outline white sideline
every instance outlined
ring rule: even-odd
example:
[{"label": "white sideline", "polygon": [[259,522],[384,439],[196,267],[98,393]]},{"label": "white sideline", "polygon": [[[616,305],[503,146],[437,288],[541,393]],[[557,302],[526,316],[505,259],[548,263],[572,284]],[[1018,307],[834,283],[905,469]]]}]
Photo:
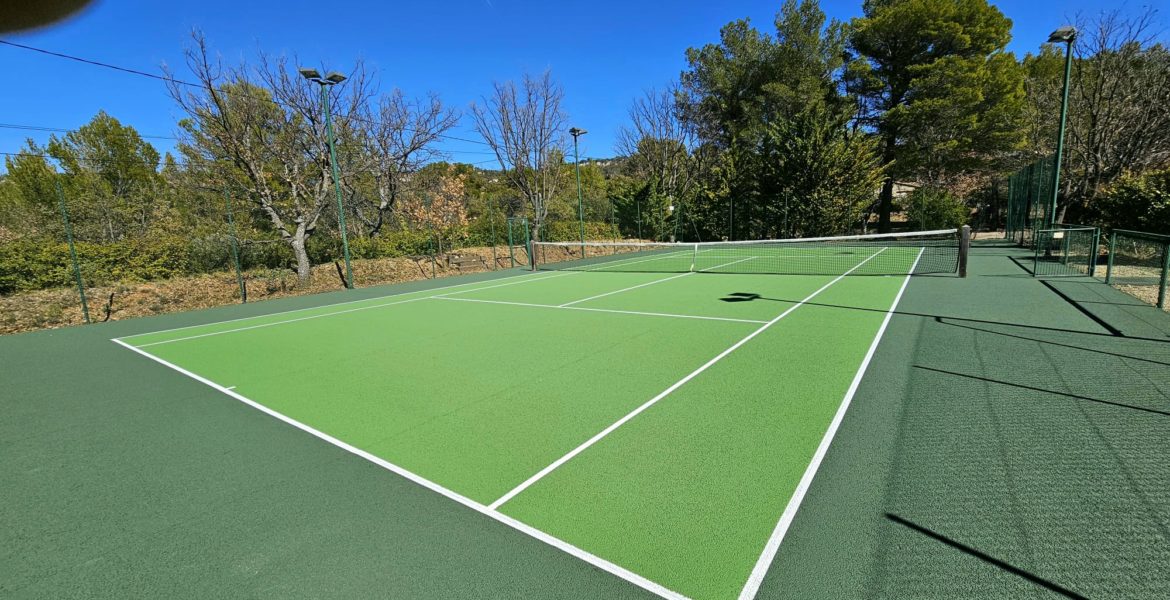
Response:
[{"label": "white sideline", "polygon": [[[573,305],[592,300],[664,282],[694,274],[695,272],[692,271],[628,287],[569,302],[558,306],[562,308],[569,307]],[[701,270],[700,272],[724,267],[758,258],[753,256],[711,267]]]},{"label": "white sideline", "polygon": [[[538,278],[532,277],[527,277],[519,281],[514,281],[472,289],[462,290],[429,296],[424,296],[366,306],[285,320],[271,322],[171,339],[136,345],[142,348],[164,344],[208,337],[224,334],[250,330],[332,316],[345,314],[435,298],[444,298],[456,294],[466,293],[538,281],[574,274],[576,272],[566,272]],[[215,323],[206,325],[212,327]]]},{"label": "white sideline", "polygon": [[618,428],[721,360],[752,339],[848,275],[885,250],[882,248],[821,287],[800,301],[740,340],[654,397],[624,416],[514,488],[491,504],[489,508],[496,509]]},{"label": "white sideline", "polygon": [[623,310],[572,306],[564,306],[517,302],[467,298],[456,298],[444,296],[437,296],[432,299],[491,304],[570,310],[650,316],[692,319],[761,324],[767,322],[762,320],[742,319],[710,316]]},{"label": "white sideline", "polygon": [[842,401],[803,475],[787,504],[774,530],[766,544],[739,596],[739,600],[751,600],[755,597],[788,529],[792,522],[846,413],[890,321],[899,303],[924,250],[923,248],[918,254],[884,318]]},{"label": "white sideline", "polygon": [[117,339],[111,339],[114,343],[156,362],[229,396],[247,405],[396,474],[414,483],[448,498],[518,531],[650,592],[669,600],[689,600],[687,597],[635,573],[547,533],[521,522],[405,469],[300,422],[194,373]]}]

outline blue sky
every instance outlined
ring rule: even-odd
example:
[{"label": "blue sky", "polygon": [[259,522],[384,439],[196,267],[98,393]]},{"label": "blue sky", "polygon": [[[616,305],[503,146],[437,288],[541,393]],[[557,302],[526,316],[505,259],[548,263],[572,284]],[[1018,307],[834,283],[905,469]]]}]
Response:
[{"label": "blue sky", "polygon": [[[2,39],[157,74],[165,62],[183,76],[182,51],[193,27],[204,31],[213,48],[230,61],[254,57],[256,50],[297,55],[303,62],[344,71],[359,57],[378,73],[382,89],[401,88],[408,96],[437,92],[446,102],[462,110],[490,89],[491,83],[550,68],[566,89],[566,107],[572,123],[591,132],[581,139],[583,156],[609,157],[630,102],[644,90],[674,80],[685,66],[685,49],[717,41],[719,27],[735,19],[749,17],[757,28],[769,31],[780,0],[703,1],[605,0],[577,2],[498,0],[420,1],[334,0],[327,2],[261,0],[183,2],[97,0],[89,10],[62,24],[42,30],[8,35]],[[160,82],[6,46],[0,46],[0,61],[11,75],[7,93],[0,95],[0,124],[69,128],[81,126],[103,109],[145,135],[174,136],[179,113]],[[1048,33],[1079,11],[1094,13],[1115,3],[1098,0],[1006,0],[994,3],[1014,22],[1012,50],[1021,55],[1037,49]],[[450,140],[443,145],[453,160],[476,163],[491,159],[482,145]],[[0,128],[0,152],[17,152],[27,136],[44,143],[49,134]],[[860,14],[861,0],[821,0],[828,16],[846,20]],[[1170,0],[1146,0],[1126,5],[1132,10],[1151,4],[1160,9],[1162,25],[1167,26]],[[477,139],[466,116],[452,135]],[[174,140],[150,139],[162,152],[171,148]]]}]

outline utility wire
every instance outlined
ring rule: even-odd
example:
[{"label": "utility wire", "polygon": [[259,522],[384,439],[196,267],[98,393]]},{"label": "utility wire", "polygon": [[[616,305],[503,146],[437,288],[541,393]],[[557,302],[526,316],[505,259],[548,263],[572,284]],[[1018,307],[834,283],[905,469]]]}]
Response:
[{"label": "utility wire", "polygon": [[[171,77],[158,75],[147,72],[71,55],[52,51],[6,40],[0,39],[0,44],[90,65],[166,82],[199,89],[205,89],[202,85]],[[434,137],[450,140],[489,146],[485,141],[437,133]],[[269,102],[286,109],[294,108],[287,104],[274,99],[268,99]],[[380,123],[364,119],[350,117],[353,121],[376,125]],[[221,93],[230,94],[237,94],[228,90],[220,90]],[[417,128],[403,127],[407,131],[417,131]],[[251,99],[256,99],[252,96],[245,96]]]}]

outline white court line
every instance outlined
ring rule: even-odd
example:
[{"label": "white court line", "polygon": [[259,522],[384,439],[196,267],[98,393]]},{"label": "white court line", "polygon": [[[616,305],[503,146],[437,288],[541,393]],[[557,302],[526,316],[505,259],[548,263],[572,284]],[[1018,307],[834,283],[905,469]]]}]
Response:
[{"label": "white court line", "polygon": [[559,308],[563,308],[570,307],[575,304],[608,296],[664,282],[694,274],[692,271],[640,284],[617,290],[608,292],[585,298],[558,305]]},{"label": "white court line", "polygon": [[596,268],[589,269],[572,267],[564,270],[569,270],[587,272],[598,272],[614,266],[625,266],[631,264],[636,264],[669,258],[674,258],[678,255],[687,253],[683,251],[676,251],[638,260],[632,260],[638,256],[602,263]]},{"label": "white court line", "polygon": [[260,411],[409,480],[418,485],[444,496],[497,521],[635,585],[669,600],[689,600],[685,596],[624,568],[549,534],[523,523],[392,463],[342,441],[261,404],[205,378],[117,339],[110,340],[119,345],[208,386]]},{"label": "white court line", "polygon": [[731,346],[663,391],[549,465],[489,505],[491,509],[496,509],[615,430],[724,358],[818,295],[885,250],[882,248],[841,275],[835,278]]},{"label": "white court line", "polygon": [[[537,272],[521,275],[522,280],[511,280],[503,283],[439,294],[381,303],[349,309],[272,322],[170,339],[137,345],[142,348],[158,345],[184,341],[302,321],[368,310],[434,298],[498,288],[535,281],[539,281],[581,273],[586,271],[564,271],[549,275]],[[286,314],[361,302],[367,302],[378,298],[351,301],[318,307],[294,310],[206,324],[139,334],[117,339],[126,339],[199,327],[213,327],[220,324],[248,320],[257,320],[276,315]],[[453,285],[387,296],[382,298],[392,298],[403,295],[430,292],[492,281],[488,280]],[[633,264],[653,259],[644,259],[626,264]],[[531,277],[527,275],[547,275],[540,277]],[[610,266],[618,263],[605,263]],[[623,259],[622,263],[631,259]]]},{"label": "white court line", "polygon": [[[118,338],[123,340],[132,338],[184,330],[195,328],[210,327],[217,325],[248,320],[255,320],[268,317],[309,311],[337,306],[342,306],[365,302],[371,302],[413,294],[418,294],[494,281],[496,279],[487,279],[485,280],[475,281],[404,292],[355,300],[349,300],[335,303],[263,314],[253,316],[230,319],[208,323],[172,328],[125,336]],[[537,272],[529,272],[511,276],[512,277],[527,277],[542,273]]]},{"label": "white court line", "polygon": [[[562,308],[569,307],[576,304],[632,290],[664,282],[694,274],[696,272],[688,272],[636,285],[621,289],[600,294],[559,305]],[[700,271],[704,271],[721,268],[756,258],[754,256],[733,261],[705,269]]]},{"label": "white court line", "polygon": [[467,298],[455,298],[443,296],[436,296],[431,299],[492,304],[508,305],[530,307],[597,312],[662,317],[722,321],[761,324],[767,321],[758,320],[683,314],[637,311],[570,306],[564,306],[530,303]]},{"label": "white court line", "polygon": [[755,597],[788,529],[792,522],[846,413],[890,321],[899,303],[924,250],[921,249],[884,318],[838,409],[797,486],[739,596],[739,600],[751,600]]},{"label": "white court line", "polygon": [[[136,345],[141,348],[214,336],[251,330],[273,326],[345,314],[435,298],[444,298],[456,294],[466,293],[550,279],[574,274],[572,271],[568,273],[559,273],[545,277],[537,278],[526,278],[520,281],[510,281],[505,283],[467,290],[460,290],[436,295],[419,297],[326,313],[248,326],[165,340]],[[209,327],[216,324],[208,324]]]}]

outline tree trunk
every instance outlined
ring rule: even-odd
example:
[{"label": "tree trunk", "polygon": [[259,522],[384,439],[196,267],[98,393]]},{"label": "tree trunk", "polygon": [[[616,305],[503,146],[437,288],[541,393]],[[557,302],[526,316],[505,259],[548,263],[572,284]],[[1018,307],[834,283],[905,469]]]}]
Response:
[{"label": "tree trunk", "polygon": [[[878,233],[890,233],[889,213],[894,211],[894,174],[887,172],[886,179],[881,182],[881,194],[878,206]],[[881,166],[888,169],[890,164],[894,164],[897,148],[897,132],[891,131],[885,134],[886,140],[881,155]]]},{"label": "tree trunk", "polygon": [[891,222],[891,218],[894,182],[893,177],[887,177],[883,182],[879,202],[879,214],[878,233],[888,233],[892,230]]},{"label": "tree trunk", "polygon": [[295,256],[298,279],[301,284],[305,284],[309,283],[311,276],[311,264],[305,246],[307,236],[303,230],[299,229],[289,241]]}]

